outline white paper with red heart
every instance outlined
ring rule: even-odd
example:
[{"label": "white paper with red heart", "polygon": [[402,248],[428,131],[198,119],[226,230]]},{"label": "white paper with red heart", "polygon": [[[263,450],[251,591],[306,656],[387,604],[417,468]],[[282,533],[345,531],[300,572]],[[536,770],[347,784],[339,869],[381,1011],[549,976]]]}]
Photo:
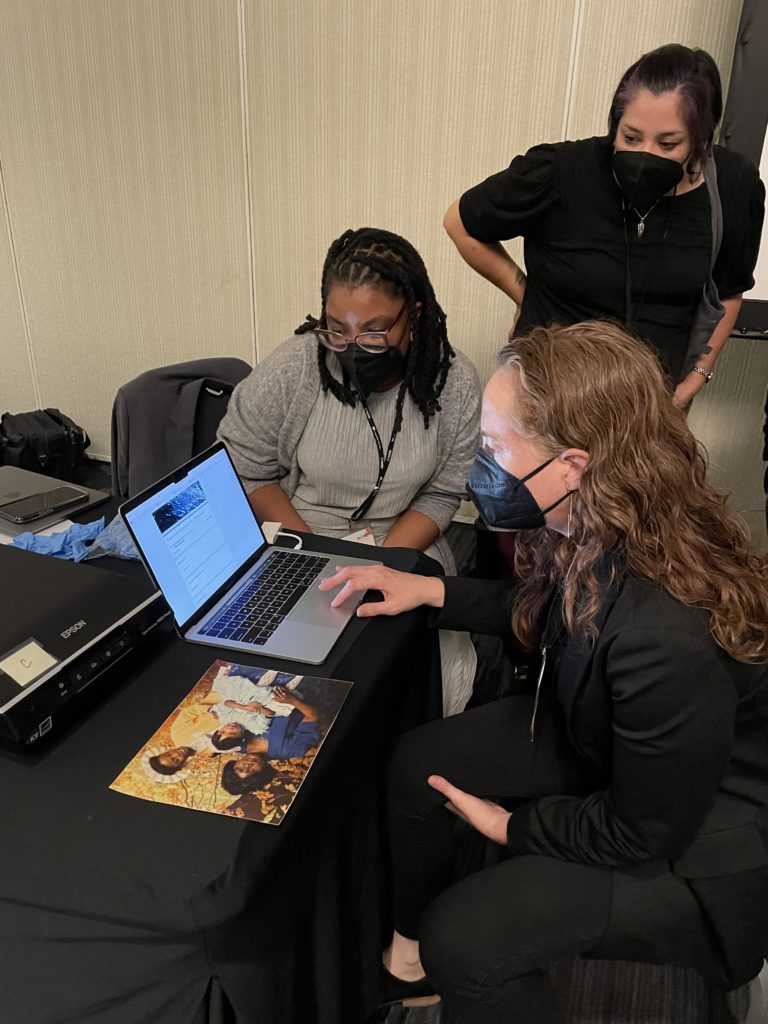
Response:
[{"label": "white paper with red heart", "polygon": [[21,686],[26,685],[57,663],[57,659],[51,656],[41,645],[34,641],[29,641],[16,649],[10,654],[0,659],[0,669]]}]

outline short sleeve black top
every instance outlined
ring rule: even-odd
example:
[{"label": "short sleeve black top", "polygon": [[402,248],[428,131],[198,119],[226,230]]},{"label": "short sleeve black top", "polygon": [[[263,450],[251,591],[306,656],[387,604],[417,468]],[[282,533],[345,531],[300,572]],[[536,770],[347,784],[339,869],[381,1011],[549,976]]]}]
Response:
[{"label": "short sleeve black top", "polygon": [[[514,159],[508,167],[463,194],[459,209],[465,230],[480,242],[493,242],[523,236],[528,282],[516,333],[538,325],[575,323],[588,319],[610,319],[626,323],[626,261],[624,219],[621,195],[612,173],[612,145],[606,136],[539,146]],[[638,213],[628,210],[627,238],[635,332],[655,348],[672,379],[679,380],[685,358],[691,321],[710,270],[712,247],[711,213],[708,191],[705,184],[678,196],[662,198],[647,216],[642,237],[637,234]],[[754,167],[743,156],[716,146],[714,151],[723,216],[723,239],[712,276],[722,299],[738,295],[752,287],[763,219],[765,190]]]}]

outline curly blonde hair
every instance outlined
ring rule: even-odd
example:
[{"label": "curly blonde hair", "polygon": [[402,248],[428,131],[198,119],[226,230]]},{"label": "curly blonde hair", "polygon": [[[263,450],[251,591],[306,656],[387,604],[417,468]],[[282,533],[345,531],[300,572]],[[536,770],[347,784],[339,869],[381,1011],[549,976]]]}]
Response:
[{"label": "curly blonde hair", "polygon": [[660,364],[651,350],[610,323],[592,321],[564,328],[537,328],[503,347],[497,365],[518,375],[514,428],[555,456],[568,448],[584,449],[590,455],[577,492],[573,492],[570,538],[547,529],[519,533],[514,566],[522,582],[513,610],[512,625],[516,636],[528,646],[537,642],[540,614],[557,585],[563,591],[566,626],[571,634],[593,643],[596,636],[595,618],[602,596],[595,569],[606,552],[632,574],[656,584],[682,603],[701,607],[709,611],[711,632],[717,643],[733,658],[745,662],[768,661],[768,560],[751,549],[746,523],[727,507],[726,497],[708,481],[706,459],[680,411],[675,409]]}]

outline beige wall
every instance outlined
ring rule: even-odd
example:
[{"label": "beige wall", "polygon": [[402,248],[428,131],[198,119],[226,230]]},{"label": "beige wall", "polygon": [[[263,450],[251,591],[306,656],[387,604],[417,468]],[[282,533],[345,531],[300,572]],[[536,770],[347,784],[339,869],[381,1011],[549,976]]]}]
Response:
[{"label": "beige wall", "polygon": [[0,302],[0,411],[56,404],[88,429],[95,453],[109,454],[109,412],[116,387],[149,366],[216,354],[263,357],[318,305],[319,272],[327,244],[347,226],[380,225],[406,234],[422,252],[449,320],[452,339],[486,374],[511,317],[505,300],[464,266],[441,230],[442,213],[452,198],[535,142],[603,132],[609,97],[621,70],[643,51],[673,39],[711,50],[727,79],[742,0],[404,0],[0,0]]}]

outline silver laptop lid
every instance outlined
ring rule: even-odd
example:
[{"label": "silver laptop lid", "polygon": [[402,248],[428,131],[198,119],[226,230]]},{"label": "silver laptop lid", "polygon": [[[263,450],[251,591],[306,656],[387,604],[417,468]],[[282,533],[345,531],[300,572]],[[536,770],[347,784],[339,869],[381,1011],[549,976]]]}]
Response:
[{"label": "silver laptop lid", "polygon": [[[0,466],[0,505],[68,485],[67,481],[11,466]],[[110,493],[75,483],[71,485],[87,494],[82,501],[30,522],[17,524],[5,519],[0,520],[0,535],[13,537],[26,532],[37,532],[107,501],[110,497]]]},{"label": "silver laptop lid", "polygon": [[267,542],[247,498],[224,445],[219,443],[123,505],[120,511],[149,569],[172,609],[177,623],[182,627],[191,621],[226,584],[232,583]]}]

